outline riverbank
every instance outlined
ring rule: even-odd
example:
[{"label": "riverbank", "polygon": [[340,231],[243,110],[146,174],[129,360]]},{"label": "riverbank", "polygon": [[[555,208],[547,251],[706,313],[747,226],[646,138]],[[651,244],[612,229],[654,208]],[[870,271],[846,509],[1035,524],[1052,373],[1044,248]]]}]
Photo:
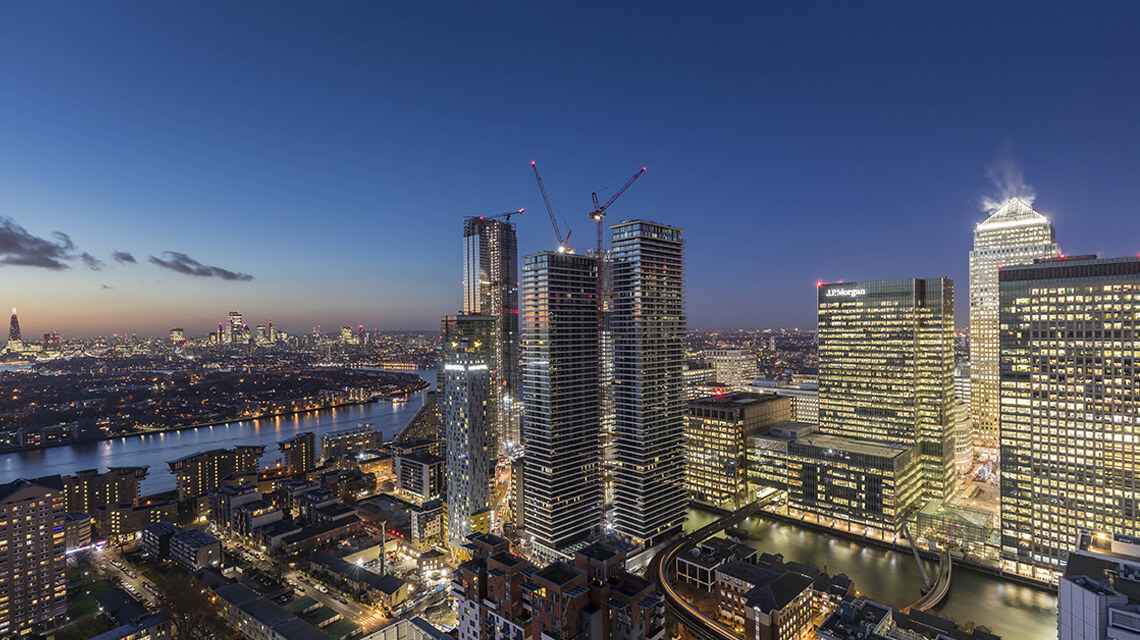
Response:
[{"label": "riverbank", "polygon": [[0,454],[15,453],[44,450],[59,447],[86,444],[91,444],[113,440],[169,433],[223,425],[237,422],[250,421],[291,416],[340,408],[370,404],[379,402],[378,398],[361,401],[351,401],[329,405],[317,408],[261,414],[252,416],[241,416],[185,425],[135,431],[97,437],[57,442],[36,446],[26,446],[0,449]]},{"label": "riverbank", "polygon": [[[838,537],[847,540],[905,554],[913,554],[912,547],[908,544],[896,543],[866,536],[853,532],[830,528],[821,524],[797,518],[768,509],[764,509],[761,517],[771,518],[776,521],[794,525],[826,535]],[[1050,583],[1039,581],[1019,575],[1005,573],[998,567],[965,556],[953,560],[955,565],[995,577],[1015,584],[1057,594],[1057,586]],[[717,515],[728,515],[730,511],[692,501],[689,507]],[[936,563],[940,560],[937,552],[919,547],[918,554],[925,560]]]},{"label": "riverbank", "polygon": [[[765,512],[757,514],[738,525],[748,536],[741,542],[761,553],[779,554],[788,562],[799,562],[814,566],[831,575],[842,573],[850,578],[861,595],[889,606],[903,609],[921,595],[923,577],[909,546],[902,550],[820,527]],[[955,562],[950,588],[946,596],[932,611],[963,626],[983,625],[1005,640],[1057,640],[1057,595],[1050,590],[999,577],[991,572],[981,572]],[[719,518],[713,511],[693,506],[688,512],[687,532],[694,531]],[[935,565],[925,559],[923,563],[930,572]]]}]

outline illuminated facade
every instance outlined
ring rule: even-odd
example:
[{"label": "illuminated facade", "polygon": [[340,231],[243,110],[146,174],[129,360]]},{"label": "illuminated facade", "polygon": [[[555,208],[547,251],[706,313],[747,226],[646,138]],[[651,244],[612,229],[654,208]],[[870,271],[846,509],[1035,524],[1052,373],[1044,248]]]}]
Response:
[{"label": "illuminated facade", "polygon": [[613,521],[619,534],[633,543],[649,546],[679,531],[686,519],[687,493],[685,486],[684,453],[685,393],[682,369],[686,323],[684,293],[684,243],[681,229],[636,219],[614,225],[611,246],[613,269],[614,419],[614,492]]},{"label": "illuminated facade", "polygon": [[789,420],[791,416],[791,400],[777,396],[742,393],[731,393],[690,401],[687,405],[687,420],[685,432],[686,484],[691,499],[721,508],[736,509],[748,503],[746,437],[763,428]]},{"label": "illuminated facade", "polygon": [[601,477],[598,294],[598,260],[592,257],[558,252],[546,252],[525,257],[522,275],[522,368],[524,412],[523,428],[524,468],[523,515],[527,539],[532,541],[535,557],[552,560],[572,559],[574,550],[584,545],[602,523],[602,482]]},{"label": "illuminated facade", "polygon": [[37,625],[65,614],[67,589],[65,549],[65,497],[61,478],[57,475],[31,480],[18,480],[0,485],[0,569],[0,637],[16,637],[31,633]]},{"label": "illuminated facade", "polygon": [[446,449],[447,524],[448,542],[453,549],[461,549],[470,533],[488,531],[476,528],[475,522],[484,522],[491,505],[490,487],[494,476],[494,452],[492,448],[493,439],[487,435],[492,426],[488,420],[488,409],[493,391],[488,362],[488,350],[478,343],[462,342],[456,346],[447,348],[444,365],[444,384],[440,401],[440,409],[444,426]]},{"label": "illuminated facade", "polygon": [[705,360],[713,365],[715,372],[714,376],[716,381],[738,391],[742,390],[756,379],[758,372],[756,357],[752,352],[742,349],[710,349],[703,353]]},{"label": "illuminated facade", "polygon": [[231,449],[217,449],[188,455],[177,460],[168,462],[171,474],[176,478],[179,500],[184,500],[205,495],[223,485],[226,479],[238,473],[256,473],[259,468],[259,461],[264,452],[265,447],[261,445],[239,445]]},{"label": "illuminated facade", "polygon": [[996,445],[998,433],[999,399],[999,342],[998,333],[999,311],[998,271],[1000,267],[1032,263],[1036,259],[1054,258],[1060,255],[1053,227],[1047,219],[1021,200],[1010,199],[975,228],[973,249],[970,253],[970,298],[969,302],[970,352],[970,377],[971,383],[970,408],[976,438],[983,447],[991,448]]},{"label": "illuminated facade", "polygon": [[316,468],[317,455],[316,450],[316,437],[314,432],[304,432],[278,443],[279,448],[284,458],[284,466],[293,474],[306,473]]},{"label": "illuminated facade", "polygon": [[78,512],[94,515],[97,508],[108,505],[118,505],[123,504],[134,505],[138,504],[141,482],[146,478],[148,467],[112,467],[107,472],[100,474],[97,469],[77,471],[74,475],[63,477],[67,511]]},{"label": "illuminated facade", "polygon": [[383,434],[371,424],[361,424],[356,427],[338,431],[322,435],[320,453],[323,460],[328,461],[338,457],[356,456],[363,451],[377,448],[383,444]]},{"label": "illuminated facade", "polygon": [[921,498],[921,476],[916,447],[897,444],[890,445],[837,436],[815,435],[788,444],[788,507],[821,522],[843,523],[859,532],[890,536],[899,531],[906,516],[917,507]]},{"label": "illuminated facade", "polygon": [[495,391],[493,400],[498,405],[492,425],[496,432],[495,441],[498,447],[520,442],[520,409],[518,405],[520,393],[519,346],[519,293],[517,239],[514,225],[507,221],[475,217],[464,220],[463,253],[463,313],[489,316],[495,321],[490,343],[491,351],[491,373]]},{"label": "illuminated facade", "polygon": [[1002,556],[1006,570],[1053,580],[1078,542],[1081,529],[1133,536],[1140,535],[1140,495],[1136,472],[1140,464],[1140,398],[1137,394],[1137,366],[1140,344],[1140,258],[1095,259],[1091,256],[1003,268],[1000,272],[1000,372],[1001,408],[1000,421]]},{"label": "illuminated facade", "polygon": [[819,285],[818,290],[818,326],[820,377],[819,433],[858,438],[887,445],[898,444],[917,447],[923,499],[946,500],[953,488],[956,432],[953,408],[954,360],[953,325],[953,282],[947,277],[928,279],[907,279]]}]

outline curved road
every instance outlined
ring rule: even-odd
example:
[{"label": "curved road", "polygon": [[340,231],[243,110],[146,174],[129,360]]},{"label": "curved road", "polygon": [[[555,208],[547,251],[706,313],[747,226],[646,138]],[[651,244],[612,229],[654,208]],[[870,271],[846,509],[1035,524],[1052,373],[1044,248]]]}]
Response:
[{"label": "curved road", "polygon": [[655,581],[677,619],[689,632],[703,640],[743,640],[743,636],[716,620],[706,615],[693,606],[674,589],[669,579],[669,570],[675,557],[682,551],[706,539],[721,530],[733,526],[759,511],[764,506],[774,500],[775,494],[770,494],[694,532],[679,538],[657,554],[651,562],[646,575]]},{"label": "curved road", "polygon": [[[773,492],[746,506],[696,531],[678,538],[655,555],[645,575],[655,581],[677,619],[690,633],[702,640],[744,640],[743,636],[715,619],[708,616],[692,605],[674,589],[669,579],[670,567],[678,554],[708,538],[719,531],[732,526],[757,513],[765,506],[775,500],[777,494]],[[927,610],[940,602],[949,590],[952,563],[948,551],[944,551],[941,559],[938,578],[930,590],[907,609]]]}]

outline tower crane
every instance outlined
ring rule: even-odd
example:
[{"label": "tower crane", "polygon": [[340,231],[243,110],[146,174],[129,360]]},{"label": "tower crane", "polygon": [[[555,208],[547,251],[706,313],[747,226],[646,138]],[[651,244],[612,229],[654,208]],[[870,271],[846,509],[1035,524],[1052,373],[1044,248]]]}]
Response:
[{"label": "tower crane", "polygon": [[606,214],[606,210],[646,171],[646,167],[642,167],[640,171],[633,175],[604,205],[600,205],[597,192],[592,193],[592,198],[594,209],[588,216],[596,222],[597,234],[597,257],[601,258],[603,250],[603,220]]},{"label": "tower crane", "polygon": [[559,244],[559,251],[565,251],[569,250],[568,242],[572,231],[568,231],[565,237],[562,236],[561,231],[557,223],[554,212],[543,183],[536,166],[536,162],[532,161],[532,168],[546,208]]},{"label": "tower crane", "polygon": [[509,223],[511,216],[515,215],[519,215],[525,212],[525,208],[521,208],[518,210],[510,211],[490,216],[470,216],[469,218],[492,220],[503,218]]}]

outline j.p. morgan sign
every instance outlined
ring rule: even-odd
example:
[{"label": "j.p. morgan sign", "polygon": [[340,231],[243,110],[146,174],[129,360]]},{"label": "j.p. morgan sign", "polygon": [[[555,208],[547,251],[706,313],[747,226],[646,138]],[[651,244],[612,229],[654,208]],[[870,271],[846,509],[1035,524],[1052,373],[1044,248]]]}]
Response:
[{"label": "j.p. morgan sign", "polygon": [[825,297],[849,297],[853,298],[867,294],[865,288],[831,288],[825,291]]}]

